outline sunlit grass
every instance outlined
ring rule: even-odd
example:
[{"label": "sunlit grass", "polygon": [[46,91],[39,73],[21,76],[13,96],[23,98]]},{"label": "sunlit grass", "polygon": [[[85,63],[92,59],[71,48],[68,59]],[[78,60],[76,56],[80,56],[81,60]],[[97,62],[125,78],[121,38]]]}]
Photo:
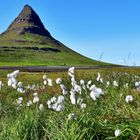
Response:
[{"label": "sunlit grass", "polygon": [[[38,83],[41,88],[43,86],[43,82],[42,77],[45,74],[53,80],[53,87],[46,86],[45,90],[40,88],[36,91],[29,91],[29,95],[25,93],[19,93],[15,90],[7,86],[7,80],[6,75],[11,71],[0,71],[0,79],[5,85],[0,92],[0,139],[4,140],[8,139],[13,140],[21,140],[25,139],[30,140],[44,140],[48,139],[55,140],[82,140],[93,139],[97,140],[122,139],[126,140],[129,139],[139,139],[140,127],[140,96],[138,91],[136,91],[135,82],[140,80],[140,69],[98,69],[94,70],[83,70],[75,72],[76,80],[79,84],[80,79],[84,79],[85,81],[92,80],[92,84],[96,84],[96,86],[103,89],[104,93],[100,98],[95,101],[90,98],[89,92],[85,95],[83,91],[81,97],[84,98],[84,102],[87,104],[87,108],[84,110],[80,109],[79,105],[72,105],[69,100],[69,95],[65,95],[65,111],[58,112],[48,109],[47,105],[47,101],[53,96],[57,97],[61,94],[61,90],[59,86],[55,82],[55,78],[61,77],[64,84],[69,91],[71,87],[70,78],[66,72],[58,73],[32,73],[22,72],[18,75],[17,80],[22,81],[24,86],[28,84],[36,84]],[[33,93],[37,91],[40,100],[38,104],[34,104],[29,107],[28,108],[26,104],[29,99],[33,101]],[[124,98],[128,95],[132,95],[134,99],[132,103],[126,103]],[[15,100],[22,96],[23,100],[22,106],[18,107]],[[97,75],[99,71],[103,79],[103,83],[96,81]],[[119,137],[115,137],[114,133],[117,128],[121,131],[121,135]],[[75,119],[68,120],[68,115],[71,113],[75,113]],[[115,87],[111,84],[115,80],[118,82],[119,86]],[[44,107],[41,112],[38,107],[42,103]],[[106,87],[106,81],[110,81],[109,87]],[[123,87],[128,82],[128,88]],[[139,76],[136,79],[135,75]]]}]

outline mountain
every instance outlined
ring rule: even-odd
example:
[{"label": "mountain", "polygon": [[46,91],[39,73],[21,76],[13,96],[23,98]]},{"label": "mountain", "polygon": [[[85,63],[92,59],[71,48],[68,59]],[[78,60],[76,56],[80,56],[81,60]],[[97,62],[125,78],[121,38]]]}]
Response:
[{"label": "mountain", "polygon": [[107,64],[90,59],[81,55],[67,47],[56,39],[54,39],[47,29],[46,30],[42,22],[37,14],[29,5],[25,5],[23,9],[16,19],[12,22],[5,32],[1,33],[0,36],[0,65],[53,65],[72,65],[76,66],[87,65],[107,65]]}]

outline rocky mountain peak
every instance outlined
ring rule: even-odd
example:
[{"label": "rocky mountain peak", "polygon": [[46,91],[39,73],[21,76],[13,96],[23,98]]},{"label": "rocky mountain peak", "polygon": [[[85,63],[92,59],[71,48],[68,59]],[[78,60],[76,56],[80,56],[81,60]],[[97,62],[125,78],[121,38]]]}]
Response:
[{"label": "rocky mountain peak", "polygon": [[5,33],[8,31],[8,32],[12,30],[16,31],[17,34],[21,34],[30,33],[41,35],[49,37],[51,37],[50,33],[46,30],[43,24],[40,19],[40,18],[37,14],[29,5],[25,5],[23,9],[16,19],[14,20],[8,28],[6,32]]}]

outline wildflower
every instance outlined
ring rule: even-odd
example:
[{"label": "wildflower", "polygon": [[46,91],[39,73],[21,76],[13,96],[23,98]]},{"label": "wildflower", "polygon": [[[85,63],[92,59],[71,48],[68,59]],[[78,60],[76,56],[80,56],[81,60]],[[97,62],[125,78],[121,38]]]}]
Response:
[{"label": "wildflower", "polygon": [[84,83],[86,82],[82,79],[81,81],[80,79],[80,85],[86,84]]},{"label": "wildflower", "polygon": [[107,81],[106,86],[107,87],[111,84],[109,83],[111,82]]},{"label": "wildflower", "polygon": [[45,79],[43,82],[44,85],[47,85],[47,81]]},{"label": "wildflower", "polygon": [[31,85],[29,84],[25,87],[27,89],[31,89]]},{"label": "wildflower", "polygon": [[58,103],[57,102],[53,104],[52,107],[53,110],[56,110],[58,106]]},{"label": "wildflower", "polygon": [[113,85],[114,87],[118,87],[118,85],[117,81],[113,81]]},{"label": "wildflower", "polygon": [[118,129],[116,130],[115,131],[115,137],[119,137],[121,135],[121,131]]},{"label": "wildflower", "polygon": [[43,80],[46,80],[47,78],[47,76],[45,75],[43,75]]},{"label": "wildflower", "polygon": [[101,78],[100,77],[100,82],[103,83],[103,79]]},{"label": "wildflower", "polygon": [[39,110],[42,111],[44,107],[43,104],[40,104],[39,106]]},{"label": "wildflower", "polygon": [[51,103],[52,104],[53,103],[49,100],[48,99],[47,104],[49,109],[53,108],[52,107]]},{"label": "wildflower", "polygon": [[80,85],[81,85],[83,90],[86,90],[85,82],[82,78],[82,80],[80,80]]},{"label": "wildflower", "polygon": [[86,87],[89,89],[92,82],[91,79],[89,82],[88,80]]},{"label": "wildflower", "polygon": [[73,91],[70,91],[70,100],[73,105],[77,104],[76,103],[76,99],[75,94]]},{"label": "wildflower", "polygon": [[74,72],[75,68],[74,67],[70,67],[72,68],[69,68],[68,73],[69,76],[73,78],[74,78]]},{"label": "wildflower", "polygon": [[15,70],[12,74],[11,72],[11,76],[15,78],[16,78],[19,73],[19,70]]},{"label": "wildflower", "polygon": [[140,80],[139,82],[135,82],[135,85],[137,89],[137,91],[140,91]]},{"label": "wildflower", "polygon": [[81,88],[79,85],[75,84],[74,87],[74,91],[81,94],[82,89]]},{"label": "wildflower", "polygon": [[16,89],[16,85],[17,83],[16,78],[19,73],[19,70],[14,71],[13,73],[7,74],[8,84],[8,86],[10,86],[14,88],[15,89]]},{"label": "wildflower", "polygon": [[17,87],[18,85],[17,91],[21,93],[25,93],[25,89],[24,91],[23,88],[22,82],[18,82]]},{"label": "wildflower", "polygon": [[48,80],[48,85],[51,86],[52,86],[52,79],[49,79],[48,77],[47,82]]},{"label": "wildflower", "polygon": [[4,86],[5,85],[1,82],[3,81],[0,81],[0,91],[3,85]]},{"label": "wildflower", "polygon": [[90,79],[87,84],[90,85],[91,85],[92,81]]},{"label": "wildflower", "polygon": [[15,78],[11,77],[12,78],[8,79],[8,86],[10,86],[14,88],[15,90],[17,82]]},{"label": "wildflower", "polygon": [[127,95],[125,99],[126,102],[128,103],[133,101],[133,96],[131,95]]},{"label": "wildflower", "polygon": [[74,87],[75,86],[77,82],[76,82],[74,77],[72,77],[71,80],[71,85]]},{"label": "wildflower", "polygon": [[77,100],[77,104],[81,105],[83,101],[83,100],[80,96]]},{"label": "wildflower", "polygon": [[136,87],[140,86],[140,80],[139,82],[135,82],[135,85]]},{"label": "wildflower", "polygon": [[69,72],[72,74],[74,74],[75,67],[70,67],[68,71]]},{"label": "wildflower", "polygon": [[56,80],[56,84],[61,84],[62,80],[61,78],[57,78]]},{"label": "wildflower", "polygon": [[96,80],[99,81],[101,77],[100,73],[98,71],[98,75]]},{"label": "wildflower", "polygon": [[59,96],[58,97],[57,103],[59,104],[64,102],[64,96],[61,95]]},{"label": "wildflower", "polygon": [[67,92],[66,87],[62,84],[60,84],[60,87],[64,96],[65,94],[66,96]]},{"label": "wildflower", "polygon": [[32,105],[32,101],[30,99],[27,103],[27,105],[28,107]]},{"label": "wildflower", "polygon": [[86,104],[84,103],[81,104],[81,109],[85,109],[86,108]]},{"label": "wildflower", "polygon": [[20,107],[23,100],[23,97],[19,97],[17,101],[17,103]]},{"label": "wildflower", "polygon": [[38,88],[39,87],[35,85],[35,84],[33,84],[30,89],[33,90],[35,90],[35,92]]},{"label": "wildflower", "polygon": [[127,82],[124,86],[124,88],[128,89],[129,86]]},{"label": "wildflower", "polygon": [[76,117],[75,113],[70,113],[68,116],[68,120],[76,119]]},{"label": "wildflower", "polygon": [[95,99],[99,98],[100,95],[104,94],[101,88],[98,88],[94,85],[93,84],[90,88],[91,92],[90,93],[91,98],[94,100],[97,100]]},{"label": "wildflower", "polygon": [[59,104],[55,110],[58,111],[63,111],[65,107],[64,106],[63,104]]},{"label": "wildflower", "polygon": [[55,97],[53,97],[50,99],[51,103],[55,103],[57,100],[57,98]]},{"label": "wildflower", "polygon": [[38,94],[36,93],[34,93],[33,96],[34,96],[33,101],[33,103],[35,103],[39,102]]}]

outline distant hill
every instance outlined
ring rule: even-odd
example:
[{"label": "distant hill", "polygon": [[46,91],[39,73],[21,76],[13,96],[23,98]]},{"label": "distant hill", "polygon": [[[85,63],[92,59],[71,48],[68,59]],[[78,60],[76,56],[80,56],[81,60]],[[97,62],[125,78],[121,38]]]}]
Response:
[{"label": "distant hill", "polygon": [[25,5],[23,9],[16,19],[12,22],[6,31],[1,34],[0,35],[0,65],[11,65],[15,66],[20,65],[18,66],[27,65],[72,65],[76,66],[87,65],[109,65],[106,63],[104,63],[90,59],[81,55],[67,47],[63,44],[57,40],[52,37],[48,30],[46,30],[44,26],[36,12],[28,5]]}]

